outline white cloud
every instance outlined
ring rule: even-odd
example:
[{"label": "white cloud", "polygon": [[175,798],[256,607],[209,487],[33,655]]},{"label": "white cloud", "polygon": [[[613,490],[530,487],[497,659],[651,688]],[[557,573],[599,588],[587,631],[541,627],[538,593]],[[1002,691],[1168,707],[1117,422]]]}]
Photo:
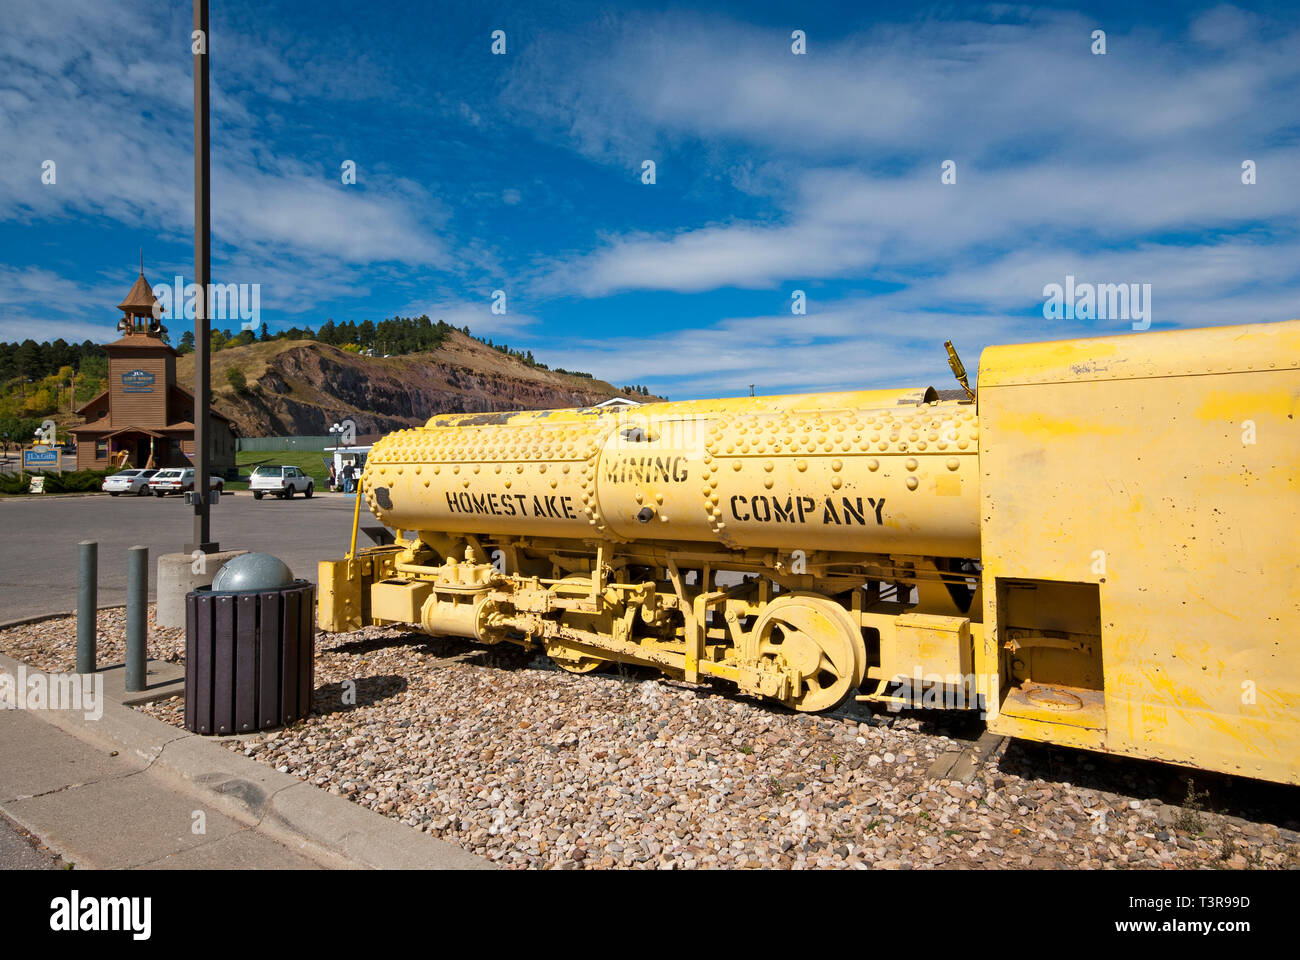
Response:
[{"label": "white cloud", "polygon": [[942,341],[952,339],[973,372],[981,351],[988,345],[1132,333],[1130,320],[1082,321],[1044,320],[1042,287],[1073,274],[1080,283],[1151,283],[1151,330],[1300,319],[1300,245],[1260,246],[1240,240],[1198,246],[1150,245],[1128,253],[1081,254],[1072,250],[1018,251],[996,261],[956,270],[892,293],[825,302],[814,294],[805,317],[787,313],[727,318],[708,326],[647,336],[624,336],[555,345],[539,354],[546,363],[593,371],[614,382],[643,382],[674,397],[744,394],[752,382],[761,393],[877,387],[951,386]]},{"label": "white cloud", "polygon": [[[613,164],[697,140],[730,157],[737,189],[769,198],[778,213],[762,219],[701,224],[653,235],[633,231],[604,237],[585,255],[551,262],[537,288],[597,297],[639,290],[691,293],[733,286],[755,289],[808,287],[810,314],[734,317],[695,329],[566,344],[547,351],[545,359],[686,397],[809,389],[948,384],[942,340],[954,338],[972,370],[985,345],[1131,332],[1129,321],[1048,321],[1041,318],[1042,288],[1071,274],[1082,283],[1151,283],[1154,329],[1289,319],[1300,315],[1300,184],[1293,101],[1300,78],[1300,34],[1283,31],[1261,41],[1255,16],[1219,7],[1191,25],[1192,40],[1215,51],[1187,58],[1184,48],[1139,33],[1110,35],[1106,59],[1086,52],[1091,26],[1074,15],[1047,15],[1012,24],[948,24],[926,21],[841,39],[813,37],[809,58],[793,58],[772,31],[670,17],[624,27],[583,70],[554,75],[557,52],[542,43],[507,95],[523,103],[544,86],[551,99],[534,104],[543,124],[590,155]],[[902,285],[894,293],[838,300],[817,291],[822,281]],[[941,184],[940,163],[957,160],[957,185]],[[1241,183],[1241,163],[1255,161],[1258,183]]]},{"label": "white cloud", "polygon": [[113,309],[129,290],[129,283],[116,288],[104,283],[93,284],[69,279],[53,271],[37,267],[19,268],[0,264],[0,340],[8,341],[65,339],[69,342],[102,341],[111,332],[118,316]]},{"label": "white cloud", "polygon": [[[930,19],[839,38],[811,36],[809,56],[793,57],[781,32],[675,15],[626,19],[599,38],[584,35],[579,58],[571,36],[541,38],[530,48],[505,96],[508,103],[527,106],[551,134],[612,165],[697,140],[720,152],[739,189],[767,192],[777,215],[758,220],[700,224],[654,235],[634,231],[606,236],[584,255],[551,262],[537,289],[596,297],[628,290],[702,291],[730,286],[768,288],[822,279],[918,281],[1019,249],[1075,245],[1081,252],[1134,247],[1170,232],[1234,231],[1266,225],[1287,235],[1300,212],[1300,150],[1294,133],[1294,96],[1300,81],[1300,32],[1275,31],[1262,40],[1253,17],[1222,6],[1198,19],[1190,31],[1202,41],[1215,34],[1219,50],[1188,57],[1184,47],[1142,32],[1111,33],[1105,58],[1088,53],[1092,22],[1074,14],[1034,14],[1013,22],[953,23]],[[1241,184],[1241,163],[1249,158],[1258,166],[1257,184]],[[940,163],[956,160],[957,185],[940,183]]]},{"label": "white cloud", "polygon": [[[508,104],[525,107],[546,127],[589,153],[639,160],[648,144],[694,138],[741,143],[793,155],[862,157],[877,162],[960,147],[970,156],[1000,145],[1040,151],[1065,138],[1069,146],[1143,147],[1153,132],[1190,138],[1209,130],[1266,130],[1292,97],[1277,81],[1300,75],[1300,35],[1283,32],[1262,40],[1246,29],[1221,39],[1220,55],[1187,57],[1186,48],[1145,31],[1110,32],[1107,56],[1089,54],[1094,20],[1076,13],[1025,13],[1023,19],[987,22],[924,18],[908,24],[880,24],[865,32],[811,37],[808,56],[793,56],[782,30],[679,14],[631,15],[583,30],[539,36],[531,41],[504,96]],[[1203,35],[1241,12],[1223,7],[1197,22]]]},{"label": "white cloud", "polygon": [[[187,21],[161,6],[144,8],[122,3],[51,3],[18,5],[0,37],[0,59],[9,88],[0,99],[0,167],[15,174],[0,181],[0,219],[26,221],[99,215],[145,228],[150,234],[183,241],[192,229],[192,92]],[[260,137],[264,129],[230,90],[244,87],[251,64],[265,66],[271,77],[286,80],[292,72],[254,36],[226,39],[240,54],[213,84],[212,176],[214,253],[223,246],[248,252],[261,249],[268,255],[328,259],[338,266],[390,262],[422,267],[447,265],[450,261],[438,228],[445,215],[440,204],[415,183],[364,170],[356,186],[344,186],[338,169],[321,169],[268,153]],[[41,183],[42,162],[56,162],[57,183]]]},{"label": "white cloud", "polygon": [[[649,233],[630,216],[573,253],[513,248],[503,262],[488,238],[469,238],[452,255],[445,232],[452,213],[423,187],[382,170],[362,169],[357,187],[343,187],[335,171],[270,153],[259,137],[277,119],[249,114],[249,90],[287,103],[314,87],[340,97],[360,95],[330,57],[285,62],[283,38],[240,37],[241,58],[214,80],[214,230],[225,281],[263,283],[263,306],[306,316],[323,299],[406,297],[402,315],[428,314],[483,336],[525,342],[548,363],[687,396],[797,389],[947,382],[941,340],[953,336],[972,369],[983,345],[1108,332],[1091,324],[1048,324],[1037,311],[1043,285],[1071,273],[1083,281],[1152,283],[1155,328],[1286,318],[1300,314],[1300,179],[1295,103],[1300,80],[1300,32],[1261,15],[1222,5],[1195,16],[1180,36],[1110,29],[1105,58],[1087,52],[1094,21],[1079,14],[990,7],[980,22],[956,22],[937,15],[840,36],[811,32],[808,57],[791,56],[788,31],[675,12],[602,18],[579,29],[533,34],[509,61],[515,67],[495,114],[436,91],[429,95],[472,126],[528,122],[532,133],[625,172],[658,157],[661,189],[688,194],[699,183],[729,182],[750,218],[712,201],[700,220]],[[0,164],[13,175],[0,182],[0,218],[23,222],[108,216],[134,231],[184,240],[191,227],[188,17],[164,6],[51,0],[15,9],[0,37]],[[809,291],[810,315],[731,316],[694,329],[633,336],[545,338],[535,317],[541,296],[607,297],[630,291],[703,292],[729,288]],[[50,337],[85,327],[85,311],[103,309],[107,325],[120,291],[64,281],[51,271],[0,272],[0,331],[31,324],[42,303],[76,304],[41,318]],[[510,313],[491,314],[488,293],[436,288],[411,294],[400,273],[413,265],[511,277]],[[511,207],[564,189],[540,175],[523,190],[484,185],[481,197]],[[58,159],[59,185],[40,185],[40,160]],[[900,289],[876,296],[828,293],[881,283]],[[939,163],[957,161],[958,185],[940,184]],[[169,280],[175,264],[146,264],[154,282]],[[1258,164],[1256,185],[1239,181],[1246,158]]]},{"label": "white cloud", "polygon": [[1239,45],[1255,38],[1259,27],[1259,16],[1227,4],[1222,4],[1203,13],[1192,22],[1189,28],[1189,36],[1198,43],[1211,48],[1226,48]]}]

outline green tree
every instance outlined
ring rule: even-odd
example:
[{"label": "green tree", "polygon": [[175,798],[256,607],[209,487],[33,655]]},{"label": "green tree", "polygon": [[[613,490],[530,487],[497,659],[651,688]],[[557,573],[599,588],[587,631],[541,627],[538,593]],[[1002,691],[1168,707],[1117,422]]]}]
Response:
[{"label": "green tree", "polygon": [[243,395],[248,389],[246,377],[242,369],[237,366],[232,366],[227,369],[226,377],[229,384],[234,390],[236,394]]}]

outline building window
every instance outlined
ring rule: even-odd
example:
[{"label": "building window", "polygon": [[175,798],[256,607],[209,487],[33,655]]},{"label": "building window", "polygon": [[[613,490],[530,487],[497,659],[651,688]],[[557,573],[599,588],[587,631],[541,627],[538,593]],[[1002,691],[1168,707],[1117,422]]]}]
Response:
[{"label": "building window", "polygon": [[100,460],[107,458],[108,454],[108,444],[106,440],[97,440],[95,443],[95,459]]}]

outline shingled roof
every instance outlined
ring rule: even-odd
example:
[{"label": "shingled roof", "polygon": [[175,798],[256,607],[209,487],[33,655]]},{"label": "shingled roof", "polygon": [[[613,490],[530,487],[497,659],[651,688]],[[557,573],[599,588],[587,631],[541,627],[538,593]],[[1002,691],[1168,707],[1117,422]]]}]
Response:
[{"label": "shingled roof", "polygon": [[153,316],[153,309],[158,302],[152,293],[152,289],[142,272],[125,299],[117,308],[132,316]]}]

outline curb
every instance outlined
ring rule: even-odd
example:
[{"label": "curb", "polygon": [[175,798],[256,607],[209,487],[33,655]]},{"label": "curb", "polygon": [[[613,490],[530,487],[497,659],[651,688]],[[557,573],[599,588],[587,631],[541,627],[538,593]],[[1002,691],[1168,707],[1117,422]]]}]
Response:
[{"label": "curb", "polygon": [[6,494],[0,495],[0,502],[13,501],[23,501],[47,499],[64,499],[109,496],[103,491],[87,492],[51,493],[35,494]]},{"label": "curb", "polygon": [[[104,698],[102,718],[92,722],[76,711],[39,711],[40,718],[88,744],[132,753],[179,791],[260,832],[325,867],[376,869],[496,869],[494,864],[447,841],[440,840],[226,748],[210,740]],[[0,653],[0,668],[15,675],[19,666],[27,667],[28,674],[41,672]]]},{"label": "curb", "polygon": [[[0,631],[10,628],[38,623],[54,619],[77,616],[76,609],[69,611],[43,614],[6,621],[0,621]],[[97,612],[116,609],[122,609],[126,608],[126,603],[114,603],[96,606]]]}]

